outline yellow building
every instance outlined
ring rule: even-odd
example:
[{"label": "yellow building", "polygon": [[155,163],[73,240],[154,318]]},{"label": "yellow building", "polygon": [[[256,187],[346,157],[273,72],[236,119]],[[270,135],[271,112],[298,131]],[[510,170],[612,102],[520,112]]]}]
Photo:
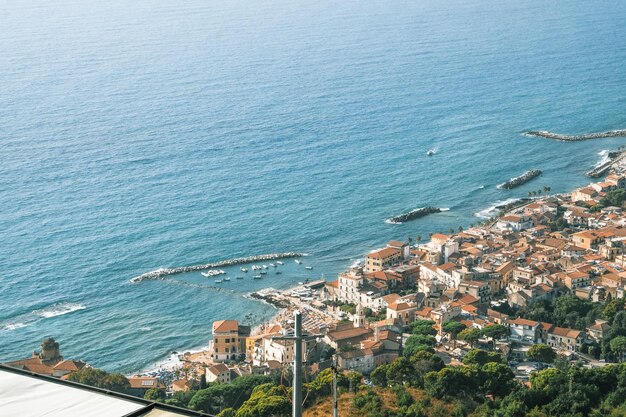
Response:
[{"label": "yellow building", "polygon": [[217,361],[237,360],[242,359],[246,352],[246,339],[250,334],[250,330],[249,326],[240,326],[236,320],[221,320],[213,323],[213,331],[212,358]]}]

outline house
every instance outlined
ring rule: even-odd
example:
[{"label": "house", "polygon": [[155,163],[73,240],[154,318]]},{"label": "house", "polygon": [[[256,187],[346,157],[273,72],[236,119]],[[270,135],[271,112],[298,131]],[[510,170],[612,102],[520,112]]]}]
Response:
[{"label": "house", "polygon": [[231,381],[231,370],[227,366],[222,363],[219,363],[205,368],[205,377],[207,382],[211,382],[230,383]]},{"label": "house", "polygon": [[488,282],[478,281],[463,281],[458,285],[458,289],[460,293],[464,294],[468,294],[477,299],[482,303],[487,302],[491,300],[491,290],[490,286]]},{"label": "house", "polygon": [[395,265],[400,263],[403,258],[403,252],[399,249],[391,247],[388,247],[372,252],[365,256],[365,272],[370,272],[381,271]]},{"label": "house", "polygon": [[213,360],[220,362],[231,360],[239,360],[244,358],[246,353],[246,338],[250,336],[250,326],[240,326],[237,320],[221,320],[213,323],[213,339],[210,344],[211,356]]},{"label": "house", "polygon": [[518,318],[513,320],[509,320],[510,339],[516,341],[523,343],[536,343],[538,336],[538,330],[541,323],[534,321],[521,318]]},{"label": "house", "polygon": [[338,299],[341,301],[356,304],[358,304],[360,300],[359,288],[364,284],[364,277],[361,268],[354,268],[338,275]]},{"label": "house", "polygon": [[415,320],[415,313],[418,307],[416,303],[414,302],[400,300],[391,303],[387,308],[386,313],[387,318],[390,318],[395,320],[403,326],[407,326]]},{"label": "house", "polygon": [[347,328],[342,328],[328,332],[324,337],[324,342],[335,349],[338,350],[345,346],[358,346],[360,342],[370,336],[372,333],[371,329],[360,327],[351,327]]},{"label": "house", "polygon": [[587,327],[586,330],[586,334],[588,338],[595,341],[599,343],[604,338],[611,327],[606,320],[597,319],[594,324]]},{"label": "house", "polygon": [[154,389],[165,388],[165,386],[157,377],[145,376],[133,376],[128,378],[130,385],[129,394],[144,397],[145,393],[150,389]]},{"label": "house", "polygon": [[500,218],[496,223],[495,227],[500,230],[509,230],[517,232],[533,227],[533,223],[531,218],[527,216],[523,215],[507,215]]},{"label": "house", "polygon": [[585,187],[574,190],[571,194],[571,201],[576,202],[580,201],[585,202],[592,201],[598,194],[594,188],[590,187]]},{"label": "house", "polygon": [[555,327],[548,331],[547,344],[552,347],[560,350],[571,351],[578,351],[578,350],[584,341],[585,337],[584,332],[568,328]]},{"label": "house", "polygon": [[375,368],[374,363],[374,355],[372,349],[366,349],[354,348],[349,350],[341,352],[337,355],[338,359],[337,363],[340,368],[346,370],[352,370],[363,373],[369,373]]},{"label": "house", "polygon": [[563,282],[568,289],[572,290],[576,290],[574,289],[588,286],[590,282],[590,278],[588,274],[582,272],[576,271],[566,273]]}]

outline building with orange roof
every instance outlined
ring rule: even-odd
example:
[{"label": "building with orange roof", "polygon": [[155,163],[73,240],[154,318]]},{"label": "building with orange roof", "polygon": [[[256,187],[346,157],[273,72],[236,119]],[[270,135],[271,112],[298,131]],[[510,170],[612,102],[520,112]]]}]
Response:
[{"label": "building with orange roof", "polygon": [[246,338],[250,336],[250,327],[239,325],[238,320],[221,320],[213,323],[213,339],[210,344],[211,358],[216,361],[223,362],[221,361],[237,360],[244,359],[246,352]]},{"label": "building with orange roof", "polygon": [[372,252],[365,256],[365,272],[370,272],[381,271],[395,265],[399,264],[403,258],[401,250],[395,248],[387,247],[382,249]]}]

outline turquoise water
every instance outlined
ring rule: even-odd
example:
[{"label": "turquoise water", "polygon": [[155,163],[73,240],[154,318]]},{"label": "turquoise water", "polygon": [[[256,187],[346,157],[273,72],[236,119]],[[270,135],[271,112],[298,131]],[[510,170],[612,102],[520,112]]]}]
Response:
[{"label": "turquoise water", "polygon": [[[244,296],[264,286],[286,287],[306,278],[333,277],[362,254],[392,238],[399,239],[476,222],[476,214],[501,201],[547,185],[556,193],[589,182],[582,174],[601,159],[599,152],[621,145],[623,137],[570,144],[520,136],[528,128],[574,133],[626,128],[626,26],[626,3],[610,1],[529,2],[438,1],[390,2],[188,1],[54,1],[7,2],[0,9],[0,302],[0,361],[28,356],[46,335],[59,339],[65,357],[82,358],[107,369],[131,372],[168,356],[169,352],[206,345],[214,319],[233,318],[254,323],[273,315],[274,309]],[[260,280],[234,280],[238,267],[227,270],[234,279],[220,288],[197,272],[175,276],[172,280],[129,284],[128,279],[159,267],[188,265],[242,256],[285,251],[306,251],[312,272],[286,260],[283,273]],[[385,224],[385,218],[424,205],[447,207],[451,210],[402,225]],[[531,168],[543,169],[544,176],[510,192],[494,186]],[[437,148],[436,156],[425,156],[429,148]]]}]

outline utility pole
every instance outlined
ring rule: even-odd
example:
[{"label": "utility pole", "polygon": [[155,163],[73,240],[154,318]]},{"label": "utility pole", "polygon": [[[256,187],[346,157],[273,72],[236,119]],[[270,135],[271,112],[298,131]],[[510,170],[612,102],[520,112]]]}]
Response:
[{"label": "utility pole", "polygon": [[304,341],[314,339],[321,335],[302,336],[302,317],[300,312],[296,310],[294,313],[294,336],[281,336],[271,338],[274,340],[293,340],[294,344],[293,384],[292,409],[292,417],[302,417],[302,372],[303,354],[302,345]]},{"label": "utility pole", "polygon": [[293,406],[292,411],[293,417],[302,417],[302,319],[300,311],[294,311],[294,369],[293,392]]},{"label": "utility pole", "polygon": [[337,354],[335,354],[333,360],[333,364],[332,368],[333,372],[333,417],[338,417],[338,404],[337,381],[337,375],[338,371],[337,364]]}]

